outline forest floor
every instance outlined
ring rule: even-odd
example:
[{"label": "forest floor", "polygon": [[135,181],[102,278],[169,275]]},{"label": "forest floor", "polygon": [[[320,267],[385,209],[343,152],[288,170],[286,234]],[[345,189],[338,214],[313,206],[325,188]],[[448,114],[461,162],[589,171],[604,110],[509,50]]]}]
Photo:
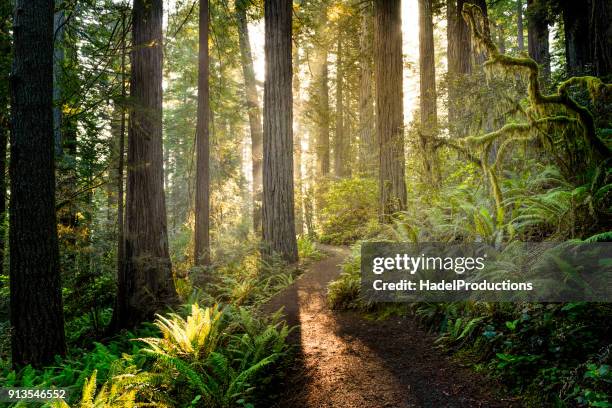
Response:
[{"label": "forest floor", "polygon": [[275,408],[394,408],[421,407],[425,408],[460,407],[517,407],[521,404],[515,400],[503,398],[501,387],[469,369],[460,365],[434,346],[435,337],[423,331],[411,317],[391,317],[384,320],[371,320],[356,312],[341,312],[329,310],[326,300],[326,285],[340,274],[339,264],[349,255],[349,249],[322,245],[318,246],[328,257],[309,266],[303,275],[290,286],[270,300],[264,307],[264,311],[273,312],[283,307],[289,325],[300,325],[292,332],[291,339],[298,348],[297,362],[291,367]]}]

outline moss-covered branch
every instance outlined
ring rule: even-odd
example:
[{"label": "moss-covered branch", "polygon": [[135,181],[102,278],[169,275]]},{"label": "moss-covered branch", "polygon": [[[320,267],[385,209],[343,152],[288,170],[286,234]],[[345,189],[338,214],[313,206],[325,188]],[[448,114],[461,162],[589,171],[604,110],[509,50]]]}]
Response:
[{"label": "moss-covered branch", "polygon": [[612,85],[603,83],[598,77],[572,77],[558,86],[556,94],[548,95],[542,95],[539,79],[539,68],[537,63],[529,57],[513,57],[500,53],[487,31],[482,29],[486,24],[486,18],[478,6],[465,2],[462,13],[464,18],[470,27],[477,46],[488,54],[489,60],[485,62],[485,66],[499,65],[509,68],[518,68],[527,70],[529,83],[528,90],[529,101],[536,111],[545,112],[545,105],[560,105],[576,115],[584,131],[585,140],[595,152],[606,158],[612,155],[610,148],[597,136],[594,119],[590,111],[579,103],[568,94],[568,87],[575,85],[586,86],[593,101],[602,95],[607,94],[612,90]]}]

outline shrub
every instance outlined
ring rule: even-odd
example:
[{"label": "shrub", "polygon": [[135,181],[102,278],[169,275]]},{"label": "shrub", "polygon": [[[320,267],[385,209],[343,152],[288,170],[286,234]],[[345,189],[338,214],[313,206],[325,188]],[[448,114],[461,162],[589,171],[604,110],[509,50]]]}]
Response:
[{"label": "shrub", "polygon": [[331,183],[323,195],[321,214],[321,227],[322,233],[320,238],[321,242],[337,245],[351,244],[359,240],[373,235],[378,229],[377,217],[378,197],[378,188],[376,180],[368,178],[356,178],[345,179]]}]

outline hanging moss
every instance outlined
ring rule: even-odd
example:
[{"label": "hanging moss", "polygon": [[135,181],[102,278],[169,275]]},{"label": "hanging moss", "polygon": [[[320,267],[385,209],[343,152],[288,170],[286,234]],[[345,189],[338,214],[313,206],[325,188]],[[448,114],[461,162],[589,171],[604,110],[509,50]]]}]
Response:
[{"label": "hanging moss", "polygon": [[[517,142],[526,142],[541,135],[543,141],[554,151],[558,147],[549,134],[562,134],[570,161],[568,169],[578,161],[574,152],[579,149],[574,136],[582,134],[588,146],[587,157],[597,156],[604,159],[612,156],[610,148],[597,136],[594,118],[589,109],[579,103],[569,95],[569,88],[573,86],[586,87],[593,102],[612,95],[612,84],[605,84],[599,78],[590,76],[570,78],[559,85],[555,94],[543,95],[541,89],[538,64],[530,57],[513,57],[500,53],[490,36],[489,32],[483,28],[489,26],[479,7],[473,4],[465,3],[462,12],[463,16],[471,30],[476,49],[488,55],[488,60],[483,64],[487,80],[491,80],[493,76],[510,77],[519,76],[528,82],[528,106],[523,109],[519,104],[518,109],[525,114],[528,122],[508,123],[498,130],[481,135],[465,137],[458,143],[468,151],[475,148],[481,153],[479,163],[483,170],[484,175],[491,188],[495,201],[498,225],[502,226],[504,217],[503,198],[496,171],[501,168],[504,156],[512,145]],[[501,140],[494,163],[490,166],[487,158],[493,142]]]}]

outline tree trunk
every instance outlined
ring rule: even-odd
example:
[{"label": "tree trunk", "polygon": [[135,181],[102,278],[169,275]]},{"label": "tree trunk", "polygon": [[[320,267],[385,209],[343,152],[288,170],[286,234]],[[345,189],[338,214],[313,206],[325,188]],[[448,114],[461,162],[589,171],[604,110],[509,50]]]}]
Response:
[{"label": "tree trunk", "polygon": [[12,7],[10,4],[6,4],[0,8],[0,114],[0,275],[4,275],[5,244],[6,226],[6,196],[7,188],[6,184],[7,146],[9,137],[10,119],[10,99],[8,87],[9,81],[9,75],[11,67],[11,38],[10,33],[11,29]]},{"label": "tree trunk", "polygon": [[122,9],[122,32],[123,34],[121,46],[121,93],[122,99],[120,108],[121,112],[118,149],[117,178],[116,182],[117,184],[117,270],[119,275],[123,271],[125,258],[125,245],[124,206],[124,178],[125,156],[125,141],[126,119],[126,110],[125,106],[127,94],[126,89],[126,41],[127,33],[126,20],[127,18],[125,9]]},{"label": "tree trunk", "polygon": [[561,2],[564,25],[566,56],[567,70],[569,76],[576,76],[593,73],[592,60],[591,62],[592,48],[589,33],[589,13],[591,10],[591,0],[584,2],[578,2],[574,0],[564,0]]},{"label": "tree trunk", "polygon": [[517,41],[518,49],[519,53],[524,51],[524,38],[523,15],[523,4],[522,0],[516,0],[517,8]]},{"label": "tree trunk", "polygon": [[325,6],[321,11],[315,29],[315,41],[314,60],[311,68],[313,77],[312,79],[314,90],[311,105],[315,119],[316,133],[315,141],[316,151],[317,175],[320,177],[329,175],[330,169],[330,127],[328,73],[328,43],[326,26],[327,22],[326,19],[327,11]]},{"label": "tree trunk", "polygon": [[195,203],[195,232],[194,265],[210,265],[210,239],[209,235],[210,223],[210,170],[209,127],[209,54],[208,46],[209,28],[209,11],[208,0],[199,0],[199,47],[198,70],[198,95],[196,137],[196,170]]},{"label": "tree trunk", "polygon": [[359,169],[365,176],[373,176],[377,168],[377,154],[376,143],[374,139],[374,108],[372,90],[373,90],[372,73],[372,20],[371,7],[369,1],[362,11],[361,19],[359,73]]},{"label": "tree trunk", "polygon": [[470,52],[471,46],[469,30],[466,23],[461,14],[465,0],[447,0],[447,37],[448,83],[448,117],[450,134],[455,137],[464,137],[467,131],[460,124],[462,117],[462,111],[464,107],[461,103],[461,86],[463,82],[464,76],[471,73],[471,63]]},{"label": "tree trunk", "polygon": [[438,181],[436,166],[436,152],[432,142],[437,132],[437,117],[436,94],[434,46],[433,29],[432,0],[419,0],[419,56],[420,78],[420,119],[421,123],[420,132],[420,141],[423,154],[423,159],[425,174],[428,182],[436,185]]},{"label": "tree trunk", "polygon": [[401,15],[401,0],[375,0],[375,42],[376,118],[376,131],[378,136],[380,156],[379,181],[380,201],[380,218],[382,222],[389,222],[391,214],[405,209],[407,198],[405,179],[405,168],[403,122],[403,77]]},{"label": "tree trunk", "polygon": [[591,21],[589,25],[590,29],[590,34],[592,46],[594,72],[597,76],[604,77],[608,77],[612,72],[612,1],[608,0],[592,0]]},{"label": "tree trunk", "polygon": [[254,70],[246,14],[246,4],[245,0],[241,0],[236,3],[236,16],[238,25],[239,41],[243,73],[245,84],[245,92],[249,121],[251,137],[251,144],[253,191],[253,227],[256,232],[261,232],[262,168],[262,131],[261,114],[256,85],[256,80]]},{"label": "tree trunk", "polygon": [[62,355],[66,352],[55,206],[55,183],[53,113],[53,23],[54,15],[53,2],[48,0],[18,0],[15,5],[13,70],[10,83],[11,91],[12,123],[10,173],[10,215],[9,232],[10,254],[10,311],[13,366],[17,368],[29,364],[38,367],[52,363],[55,355]]},{"label": "tree trunk", "polygon": [[293,103],[294,109],[294,155],[294,176],[295,190],[297,193],[295,215],[296,234],[301,236],[304,232],[304,197],[302,177],[302,126],[301,122],[302,110],[301,87],[300,78],[300,61],[299,48],[296,42],[292,52],[293,56],[293,93],[294,99]]},{"label": "tree trunk", "polygon": [[336,70],[336,124],[334,150],[334,172],[336,177],[343,178],[348,175],[348,153],[346,136],[345,132],[344,115],[344,87],[343,70],[342,27],[338,23],[338,40],[337,47]]},{"label": "tree trunk", "polygon": [[[475,4],[481,9],[483,17],[485,18],[484,23],[483,32],[490,36],[490,28],[488,20],[488,9],[486,0],[471,0],[465,2]],[[472,53],[474,60],[474,64],[478,66],[482,65],[486,61],[487,57],[486,53],[476,48],[475,43],[471,41],[471,34],[468,28],[468,34],[470,37],[470,41],[472,48]]]},{"label": "tree trunk", "polygon": [[65,12],[62,8],[63,4],[63,0],[55,0],[54,2],[59,10],[54,15],[54,30],[53,83],[53,99],[54,105],[53,110],[54,130],[55,154],[60,158],[63,152],[63,144],[61,135],[62,117],[62,91],[61,76],[63,68],[64,58],[64,50],[63,45],[65,17]]},{"label": "tree trunk", "polygon": [[148,320],[165,307],[176,303],[177,299],[169,257],[163,171],[162,122],[162,26],[163,0],[135,0],[132,13],[132,55],[130,91],[133,105],[128,131],[127,182],[125,232],[125,267],[119,276],[118,309],[117,324],[121,327],[132,327],[143,321]]},{"label": "tree trunk", "polygon": [[288,0],[264,0],[265,16],[265,53],[266,71],[264,92],[263,177],[263,228],[264,254],[269,255],[276,253],[289,262],[295,262],[298,258],[294,218],[292,107],[292,2]]},{"label": "tree trunk", "polygon": [[546,82],[550,77],[550,64],[549,41],[548,16],[547,5],[541,0],[527,0],[528,31],[528,53],[542,68],[540,72]]}]

